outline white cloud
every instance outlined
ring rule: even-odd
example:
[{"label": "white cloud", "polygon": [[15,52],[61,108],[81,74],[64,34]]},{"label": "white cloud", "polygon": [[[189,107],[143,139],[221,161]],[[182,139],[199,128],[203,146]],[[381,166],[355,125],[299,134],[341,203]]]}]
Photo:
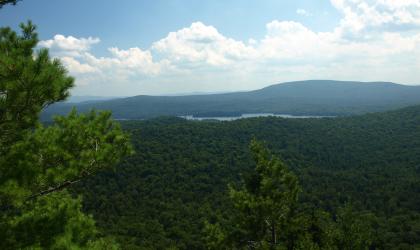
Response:
[{"label": "white cloud", "polygon": [[[347,80],[383,80],[407,83],[420,83],[420,77],[417,73],[420,62],[420,0],[404,0],[398,1],[384,0],[331,0],[332,4],[342,13],[343,17],[334,30],[327,32],[317,32],[298,22],[293,21],[273,20],[266,25],[266,35],[261,39],[250,38],[246,42],[227,37],[219,32],[215,27],[199,22],[193,23],[189,26],[170,33],[165,37],[151,44],[150,48],[144,49],[136,47],[125,49],[111,47],[107,56],[98,57],[92,54],[91,46],[101,41],[97,38],[77,38],[70,36],[56,35],[53,39],[40,42],[39,46],[50,48],[53,55],[60,57],[71,73],[77,77],[77,82],[102,91],[102,85],[127,95],[134,95],[141,91],[155,94],[174,90],[178,92],[232,90],[257,88],[274,82],[316,78],[329,78]],[[300,9],[296,13],[304,15],[307,11]]]},{"label": "white cloud", "polygon": [[144,51],[137,47],[133,48],[129,48],[128,50],[121,50],[114,47],[109,49],[109,50],[114,58],[116,63],[116,65],[135,71],[142,74],[146,74],[155,75],[159,73],[161,65],[158,63],[153,62],[153,58],[150,51]]},{"label": "white cloud", "polygon": [[312,16],[312,14],[308,11],[304,9],[299,8],[299,9],[296,10],[296,14],[303,16],[310,17],[308,16]]},{"label": "white cloud", "polygon": [[39,42],[38,46],[49,48],[53,52],[57,54],[60,53],[63,55],[71,55],[76,56],[82,52],[89,51],[92,45],[99,43],[101,39],[92,37],[84,38],[76,38],[72,36],[65,36],[58,34],[51,39]]},{"label": "white cloud", "polygon": [[88,64],[85,64],[81,63],[75,59],[74,58],[65,56],[60,58],[63,63],[68,69],[71,72],[75,74],[83,74],[97,72],[97,69]]},{"label": "white cloud", "polygon": [[164,57],[175,63],[187,63],[204,64],[212,66],[221,66],[233,63],[237,61],[252,57],[255,52],[253,48],[246,45],[242,42],[227,38],[219,33],[213,26],[207,26],[200,22],[195,22],[190,27],[182,29],[178,31],[169,33],[168,36],[156,42],[152,45],[152,49]]},{"label": "white cloud", "polygon": [[55,35],[53,39],[42,41],[37,46],[49,48],[53,56],[60,58],[63,63],[73,75],[77,76],[77,83],[87,84],[86,79],[92,80],[109,81],[113,82],[116,81],[128,80],[132,77],[141,76],[153,76],[159,74],[161,68],[167,66],[166,59],[159,62],[154,62],[152,54],[149,50],[142,50],[136,47],[125,50],[113,47],[109,49],[110,57],[97,57],[90,53],[91,46],[100,42],[100,38],[76,38],[72,36]]},{"label": "white cloud", "polygon": [[331,2],[344,16],[340,23],[339,30],[343,35],[354,36],[360,36],[365,35],[369,36],[369,33],[378,32],[398,32],[420,28],[420,0],[336,0],[331,0]]}]

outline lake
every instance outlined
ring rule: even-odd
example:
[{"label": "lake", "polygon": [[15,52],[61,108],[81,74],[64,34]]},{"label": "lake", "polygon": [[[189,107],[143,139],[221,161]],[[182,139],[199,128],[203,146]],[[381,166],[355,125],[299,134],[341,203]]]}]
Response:
[{"label": "lake", "polygon": [[233,116],[213,117],[195,117],[192,115],[182,116],[178,116],[187,120],[194,120],[199,121],[208,120],[229,121],[248,118],[263,117],[277,117],[295,119],[316,118],[331,118],[335,116],[320,116],[300,115],[276,114],[270,113],[269,113],[254,113],[250,114],[243,114],[240,116]]}]

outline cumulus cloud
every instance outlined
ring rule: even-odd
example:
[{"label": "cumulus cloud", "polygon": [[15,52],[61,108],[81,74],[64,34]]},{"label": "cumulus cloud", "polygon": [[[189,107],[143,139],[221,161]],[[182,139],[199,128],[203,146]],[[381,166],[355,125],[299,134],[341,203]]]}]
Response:
[{"label": "cumulus cloud", "polygon": [[420,28],[420,1],[416,0],[335,0],[331,0],[331,2],[344,16],[342,19],[338,28],[342,35],[356,36],[365,35],[374,32],[399,32],[408,30],[412,30]]},{"label": "cumulus cloud", "polygon": [[59,58],[72,74],[77,77],[78,83],[87,84],[86,79],[98,79],[102,81],[128,80],[130,77],[141,76],[153,76],[159,74],[162,68],[167,65],[166,59],[159,62],[154,62],[152,54],[149,50],[143,50],[137,47],[131,48],[125,50],[114,47],[108,49],[110,56],[106,57],[97,57],[91,53],[91,46],[100,42],[100,39],[91,37],[87,38],[76,38],[72,36],[55,35],[53,39],[42,41],[37,46],[42,47],[49,48],[53,56]]},{"label": "cumulus cloud", "polygon": [[169,33],[168,36],[156,42],[152,45],[152,49],[163,56],[176,63],[202,63],[214,66],[221,66],[233,63],[239,60],[243,60],[251,57],[256,53],[254,49],[240,41],[237,41],[226,37],[221,34],[212,26],[207,26],[200,22],[195,22],[190,27],[182,29],[178,31]]},{"label": "cumulus cloud", "polygon": [[81,74],[92,73],[97,72],[97,69],[90,65],[81,63],[72,57],[65,56],[60,58],[63,63],[68,69],[71,72],[75,74]]},{"label": "cumulus cloud", "polygon": [[134,71],[141,74],[151,75],[155,75],[159,73],[163,62],[158,63],[153,62],[153,58],[150,51],[144,51],[137,47],[133,48],[129,48],[128,50],[122,50],[114,47],[109,49],[109,50],[114,58],[114,62],[113,66],[118,66],[133,70]]},{"label": "cumulus cloud", "polygon": [[53,53],[60,54],[65,55],[63,54],[75,56],[80,55],[80,51],[81,52],[89,51],[92,45],[99,43],[101,39],[92,37],[84,38],[76,38],[72,36],[65,36],[58,34],[49,40],[40,41],[38,45],[41,47],[45,47],[50,49]]},{"label": "cumulus cloud", "polygon": [[279,21],[275,20],[266,25],[267,33],[264,39],[261,40],[259,51],[261,53],[261,57],[265,59],[275,59],[283,61],[297,61],[306,60],[321,55],[326,56],[334,45],[332,40],[327,33],[317,33],[312,31],[300,23],[291,21]]},{"label": "cumulus cloud", "polygon": [[[399,1],[385,0],[331,0],[332,5],[342,13],[342,19],[333,30],[326,32],[317,32],[296,21],[274,20],[266,24],[265,36],[260,39],[251,38],[247,41],[235,40],[220,33],[215,27],[199,22],[194,22],[189,26],[170,33],[165,37],[152,43],[150,48],[143,49],[136,47],[125,49],[114,47],[108,49],[108,55],[99,57],[92,54],[91,47],[100,42],[99,38],[77,38],[70,36],[57,35],[52,39],[40,42],[39,46],[50,48],[53,55],[59,57],[80,82],[87,85],[99,85],[105,82],[110,83],[127,84],[138,90],[162,93],[175,88],[180,92],[213,90],[232,90],[258,88],[268,84],[280,81],[314,78],[330,78],[348,80],[386,80],[407,83],[420,83],[420,78],[416,73],[420,63],[420,0],[403,0]],[[297,13],[301,15],[311,15],[306,11],[298,8]],[[135,94],[128,90],[127,94]]]}]

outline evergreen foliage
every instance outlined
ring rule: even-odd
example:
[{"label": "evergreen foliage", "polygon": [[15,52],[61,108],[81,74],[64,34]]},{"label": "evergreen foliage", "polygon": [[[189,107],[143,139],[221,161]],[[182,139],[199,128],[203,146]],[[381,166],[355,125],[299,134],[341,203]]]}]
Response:
[{"label": "evergreen foliage", "polygon": [[292,232],[295,227],[293,222],[296,218],[296,211],[299,187],[296,176],[290,173],[284,164],[277,157],[272,157],[268,151],[257,141],[253,140],[250,145],[254,161],[256,162],[255,172],[245,180],[244,184],[238,191],[234,187],[230,187],[229,193],[234,205],[237,220],[235,224],[236,230],[239,230],[238,235],[233,240],[240,245],[245,245],[249,247],[253,247],[257,246],[261,247],[270,245],[272,249],[282,244],[280,238],[286,241],[285,243],[293,240],[294,233]]},{"label": "evergreen foliage", "polygon": [[309,213],[300,207],[298,200],[298,194],[300,190],[297,177],[292,173],[280,159],[274,156],[259,142],[253,140],[250,146],[253,157],[256,164],[255,168],[244,181],[238,190],[232,187],[229,188],[229,195],[234,208],[234,212],[224,225],[205,223],[205,231],[208,235],[207,240],[208,248],[213,249],[276,249],[280,250],[309,249],[368,249],[371,245],[370,224],[359,222],[360,218],[354,213],[349,205],[339,210],[336,223],[332,219],[327,212],[319,210]]},{"label": "evergreen foliage", "polygon": [[38,120],[41,110],[51,104],[65,99],[69,94],[69,90],[73,85],[73,78],[69,76],[59,60],[50,58],[47,49],[34,51],[38,42],[35,25],[30,22],[21,25],[22,34],[18,34],[9,28],[0,28],[0,208],[0,249],[111,249],[115,247],[109,239],[98,239],[98,233],[93,218],[82,213],[80,199],[64,190],[86,177],[94,174],[100,170],[112,167],[123,157],[131,153],[131,148],[127,134],[123,132],[118,124],[110,120],[110,112],[97,113],[93,111],[85,115],[77,115],[76,111],[72,111],[67,117],[57,117],[52,125],[46,127],[40,124]]}]

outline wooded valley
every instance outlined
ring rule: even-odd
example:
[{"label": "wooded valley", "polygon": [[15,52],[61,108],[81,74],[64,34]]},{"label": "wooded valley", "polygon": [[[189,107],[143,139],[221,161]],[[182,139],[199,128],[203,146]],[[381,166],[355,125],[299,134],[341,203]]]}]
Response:
[{"label": "wooded valley", "polygon": [[165,248],[175,246],[181,249],[206,249],[205,222],[214,222],[228,218],[235,214],[228,197],[228,183],[237,183],[252,170],[254,165],[248,146],[253,137],[265,142],[275,156],[280,157],[297,177],[302,188],[298,207],[318,223],[327,223],[317,216],[317,211],[327,211],[329,220],[334,221],[338,212],[344,207],[351,206],[355,214],[367,221],[364,230],[369,233],[372,241],[370,249],[417,249],[420,238],[420,106],[415,106],[396,111],[344,118],[300,119],[262,118],[245,119],[229,122],[197,122],[168,117],[145,121],[128,121],[121,124],[131,135],[136,154],[125,161],[113,171],[102,173],[88,181],[78,189],[84,196],[85,210],[93,215],[104,234],[115,236],[124,249]]}]

